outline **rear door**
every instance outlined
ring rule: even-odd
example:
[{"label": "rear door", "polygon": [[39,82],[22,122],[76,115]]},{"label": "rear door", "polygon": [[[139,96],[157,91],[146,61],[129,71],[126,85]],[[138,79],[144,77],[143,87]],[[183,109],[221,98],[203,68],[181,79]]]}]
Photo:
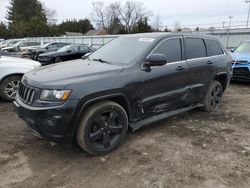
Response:
[{"label": "rear door", "polygon": [[142,96],[143,114],[142,119],[165,111],[170,111],[185,105],[187,101],[186,102],[188,92],[186,79],[187,73],[187,65],[185,60],[183,60],[183,42],[182,37],[176,37],[174,38],[169,38],[162,41],[151,53],[157,53],[164,54],[167,58],[168,63],[166,65],[157,67],[151,67],[151,70],[149,71],[142,70]]},{"label": "rear door", "polygon": [[211,77],[213,70],[213,66],[211,66],[213,63],[212,59],[210,59],[207,55],[207,51],[204,39],[203,38],[193,37],[186,37],[184,38],[185,48],[185,54],[187,62],[188,68],[188,75],[187,80],[189,85],[191,89],[191,96],[190,100],[194,102],[195,103],[201,101],[203,97],[207,87],[210,83]]}]

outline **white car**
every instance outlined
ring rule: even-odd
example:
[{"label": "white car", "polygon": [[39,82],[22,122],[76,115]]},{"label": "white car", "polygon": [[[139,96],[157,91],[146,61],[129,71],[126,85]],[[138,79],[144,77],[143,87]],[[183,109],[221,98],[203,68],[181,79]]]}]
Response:
[{"label": "white car", "polygon": [[13,57],[1,56],[0,59],[0,97],[5,100],[8,101],[13,101],[15,98],[18,88],[20,82],[23,75],[27,72],[35,69],[41,66],[39,62],[23,58],[17,58]]},{"label": "white car", "polygon": [[28,47],[38,47],[44,44],[42,42],[28,41],[21,41],[17,43],[12,46],[6,47],[1,49],[4,51],[9,52],[14,52],[23,51]]}]

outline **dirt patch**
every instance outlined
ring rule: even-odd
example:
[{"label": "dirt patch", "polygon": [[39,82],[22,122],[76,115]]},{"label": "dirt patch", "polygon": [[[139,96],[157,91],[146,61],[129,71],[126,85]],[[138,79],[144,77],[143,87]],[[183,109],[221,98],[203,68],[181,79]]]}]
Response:
[{"label": "dirt patch", "polygon": [[23,121],[18,118],[13,111],[12,104],[0,102],[0,164],[1,168],[0,175],[0,187],[118,187],[157,187],[161,188],[184,187],[191,188],[195,187],[214,188],[238,187],[246,188],[250,187],[250,89],[250,84],[233,83],[225,94],[221,108],[215,113],[206,113],[194,110],[149,126],[128,134],[126,141],[119,149],[108,155],[97,157],[90,156],[75,146],[69,149],[60,146],[56,146],[33,136]]}]

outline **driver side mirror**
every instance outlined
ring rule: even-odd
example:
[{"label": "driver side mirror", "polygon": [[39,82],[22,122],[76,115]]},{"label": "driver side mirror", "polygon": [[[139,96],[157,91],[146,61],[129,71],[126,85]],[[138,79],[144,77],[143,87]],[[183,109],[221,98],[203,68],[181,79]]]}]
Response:
[{"label": "driver side mirror", "polygon": [[164,54],[160,54],[154,53],[156,54],[151,54],[146,61],[145,65],[144,65],[145,67],[158,66],[162,66],[166,64],[167,63],[167,59],[165,55]]},{"label": "driver side mirror", "polygon": [[73,50],[68,50],[67,53],[71,53],[72,51]]}]

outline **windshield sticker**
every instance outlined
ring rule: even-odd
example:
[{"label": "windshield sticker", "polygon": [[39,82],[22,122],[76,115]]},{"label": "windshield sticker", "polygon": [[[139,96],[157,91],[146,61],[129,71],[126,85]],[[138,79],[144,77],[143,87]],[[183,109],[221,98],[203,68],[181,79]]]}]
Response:
[{"label": "windshield sticker", "polygon": [[153,42],[155,40],[152,38],[139,38],[138,41],[143,42]]}]

